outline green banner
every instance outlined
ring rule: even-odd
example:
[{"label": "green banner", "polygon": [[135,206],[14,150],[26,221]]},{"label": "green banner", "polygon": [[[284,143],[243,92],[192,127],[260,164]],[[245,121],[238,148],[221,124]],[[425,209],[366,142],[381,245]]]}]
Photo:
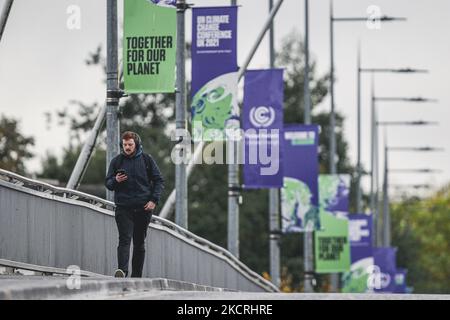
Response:
[{"label": "green banner", "polygon": [[348,271],[350,268],[350,255],[348,209],[348,197],[350,178],[348,175],[319,175],[319,196],[320,218],[322,230],[315,232],[315,269],[317,273],[336,273]]},{"label": "green banner", "polygon": [[321,210],[320,213],[320,220],[325,229],[322,231],[315,231],[315,264],[317,273],[336,273],[348,271],[350,268],[350,252],[348,234],[348,219],[334,216],[328,212]]},{"label": "green banner", "polygon": [[123,66],[125,89],[126,93],[154,93],[175,92],[176,34],[176,7],[164,5],[147,0],[124,0],[124,23],[123,46]]}]

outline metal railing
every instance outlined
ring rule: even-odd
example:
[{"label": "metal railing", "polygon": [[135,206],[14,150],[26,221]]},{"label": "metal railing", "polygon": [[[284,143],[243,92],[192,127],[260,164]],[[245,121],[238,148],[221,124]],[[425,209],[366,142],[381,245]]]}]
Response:
[{"label": "metal railing", "polygon": [[78,191],[54,186],[44,182],[42,182],[19,175],[2,169],[0,169],[0,179],[11,183],[15,185],[22,186],[26,188],[60,197],[79,201],[91,204],[99,208],[103,208],[107,210],[113,210],[115,207],[114,203],[101,198]]},{"label": "metal railing", "polygon": [[[9,186],[13,188],[24,188],[31,191],[32,194],[50,197],[55,200],[72,204],[77,204],[90,207],[90,208],[108,215],[114,215],[113,211],[115,207],[114,203],[98,197],[74,190],[58,187],[32,179],[1,169],[0,170],[0,185]],[[170,233],[186,242],[191,244],[224,260],[240,273],[252,282],[267,291],[276,292],[280,290],[270,282],[249,268],[227,250],[205,239],[200,237],[168,220],[156,216],[152,216],[150,227],[162,230]],[[6,181],[7,184],[1,182]]]},{"label": "metal railing", "polygon": [[[74,274],[71,270],[59,268],[44,266],[37,265],[20,262],[3,259],[0,259],[0,267],[10,268],[15,274],[15,271],[24,270],[30,271],[42,274],[48,276],[59,275],[66,276],[70,276]],[[111,276],[107,276],[83,270],[79,270],[76,274],[82,277],[110,278],[112,278]]]}]

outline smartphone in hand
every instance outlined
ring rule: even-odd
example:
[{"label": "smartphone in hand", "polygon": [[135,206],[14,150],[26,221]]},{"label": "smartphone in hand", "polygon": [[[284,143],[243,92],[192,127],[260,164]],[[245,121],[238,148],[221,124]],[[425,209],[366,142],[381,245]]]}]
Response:
[{"label": "smartphone in hand", "polygon": [[127,175],[126,172],[126,170],[124,169],[119,169],[116,171],[116,175],[119,174],[123,175]]},{"label": "smartphone in hand", "polygon": [[121,183],[126,180],[128,179],[126,171],[123,169],[118,169],[116,172],[116,176],[115,178],[117,182]]}]

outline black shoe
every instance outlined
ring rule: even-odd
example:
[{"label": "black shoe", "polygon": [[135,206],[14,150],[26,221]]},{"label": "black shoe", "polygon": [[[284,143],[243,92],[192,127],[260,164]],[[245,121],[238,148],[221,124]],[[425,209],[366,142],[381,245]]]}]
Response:
[{"label": "black shoe", "polygon": [[123,270],[119,269],[117,269],[114,274],[114,277],[117,278],[125,278],[126,276],[125,272]]}]

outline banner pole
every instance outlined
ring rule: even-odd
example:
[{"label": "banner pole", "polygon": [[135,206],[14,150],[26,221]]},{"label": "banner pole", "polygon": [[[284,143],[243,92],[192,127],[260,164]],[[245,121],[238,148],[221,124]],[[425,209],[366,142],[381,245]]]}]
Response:
[{"label": "banner pole", "polygon": [[[118,86],[118,32],[117,9],[117,0],[107,0],[107,64],[106,68],[107,78],[106,118],[107,141],[106,164],[106,170],[108,170],[109,164],[114,157],[119,154],[120,126],[118,118],[118,114],[119,100],[122,94]],[[107,200],[113,201],[114,193],[111,191],[107,190],[106,195]]]},{"label": "banner pole", "polygon": [[[304,260],[304,292],[314,292],[313,286],[314,278],[313,274],[314,270],[313,261],[313,239],[314,231],[305,230],[303,235],[304,243],[304,250],[303,254]],[[308,0],[305,0],[305,64],[304,87],[304,124],[311,124],[310,110],[310,106],[309,77],[309,5]]]},{"label": "banner pole", "polygon": [[[186,128],[186,92],[185,69],[185,12],[187,8],[185,0],[177,0],[177,46],[176,59],[177,63],[176,86],[176,128],[178,132],[185,132]],[[182,161],[175,166],[175,189],[177,190],[176,194],[175,219],[176,224],[186,229],[188,228],[187,182],[186,165],[184,161]],[[178,142],[175,147],[178,155],[180,155],[182,159],[186,156],[185,143],[182,142],[183,136],[178,136]]]},{"label": "banner pole", "polygon": [[[239,201],[240,197],[239,170],[239,166],[235,154],[237,154],[238,142],[231,139],[227,139],[227,143],[228,183],[228,207],[227,248],[233,255],[239,258]],[[231,0],[231,6],[237,6],[237,0]]]},{"label": "banner pole", "polygon": [[[278,287],[280,286],[280,249],[279,210],[279,188],[269,188],[269,227],[270,232],[269,237],[270,259],[270,271],[271,279],[272,283]],[[274,34],[274,26],[273,21],[270,23],[269,40],[270,46],[269,50],[270,56],[270,67],[272,70],[275,66],[275,57]],[[273,8],[273,0],[269,0],[269,13]]]}]

